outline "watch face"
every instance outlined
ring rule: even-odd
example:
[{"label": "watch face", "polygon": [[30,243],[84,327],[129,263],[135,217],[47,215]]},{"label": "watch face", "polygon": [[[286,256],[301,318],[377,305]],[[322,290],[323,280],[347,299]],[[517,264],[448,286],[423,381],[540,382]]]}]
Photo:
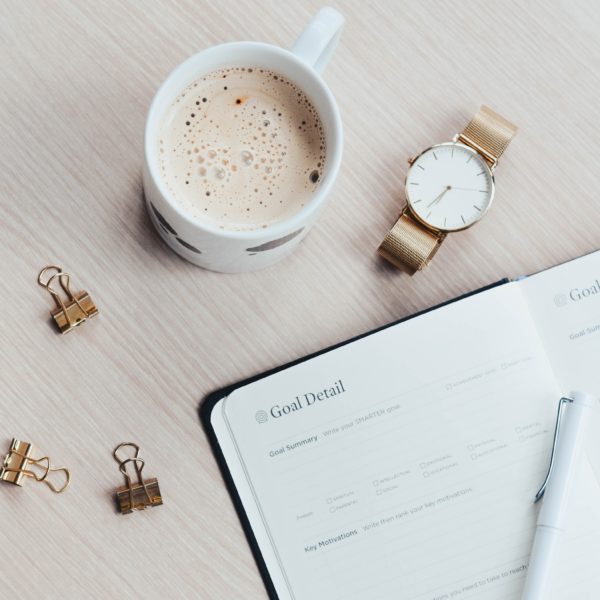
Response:
[{"label": "watch face", "polygon": [[416,217],[426,225],[442,230],[453,231],[467,228],[479,220],[490,206],[494,191],[494,180],[491,170],[483,158],[475,151],[461,143],[447,143],[431,147],[417,157],[408,172],[406,180],[406,193],[407,201]]}]

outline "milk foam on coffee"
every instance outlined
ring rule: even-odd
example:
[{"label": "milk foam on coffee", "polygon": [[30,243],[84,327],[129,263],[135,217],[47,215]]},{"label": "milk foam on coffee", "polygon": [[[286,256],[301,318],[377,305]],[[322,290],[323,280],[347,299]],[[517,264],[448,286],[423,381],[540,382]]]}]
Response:
[{"label": "milk foam on coffee", "polygon": [[318,188],[325,163],[325,138],[321,121],[312,103],[300,88],[278,73],[265,69],[249,67],[233,67],[213,72],[197,80],[182,91],[171,106],[162,125],[159,143],[160,170],[163,181],[182,209],[196,220],[226,229],[243,231],[263,228],[287,218],[302,209]]}]

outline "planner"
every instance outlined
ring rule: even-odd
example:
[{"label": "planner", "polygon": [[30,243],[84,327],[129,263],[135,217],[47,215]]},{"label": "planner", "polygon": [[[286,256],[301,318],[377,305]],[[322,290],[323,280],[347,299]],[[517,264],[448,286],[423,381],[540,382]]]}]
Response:
[{"label": "planner", "polygon": [[[532,501],[548,466],[559,397],[578,387],[600,397],[600,251],[519,280],[503,282],[210,395],[201,406],[202,419],[270,597],[282,600],[448,600],[453,599],[518,600],[524,581],[539,506]],[[549,600],[596,599],[600,596],[600,486],[600,428],[594,415],[586,461],[582,462]]]}]

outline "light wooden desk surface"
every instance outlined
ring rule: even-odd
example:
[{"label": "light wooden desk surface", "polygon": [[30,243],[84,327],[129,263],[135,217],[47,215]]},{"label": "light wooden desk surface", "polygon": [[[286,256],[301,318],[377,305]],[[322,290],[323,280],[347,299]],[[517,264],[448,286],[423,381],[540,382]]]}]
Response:
[{"label": "light wooden desk surface", "polygon": [[[210,391],[501,278],[535,271],[598,248],[600,217],[597,175],[599,150],[600,12],[594,1],[534,1],[336,2],[348,21],[338,50],[325,75],[342,109],[346,135],[344,164],[330,202],[307,241],[291,258],[264,272],[235,276],[210,273],[190,265],[168,250],[151,227],[143,205],[140,176],[143,125],[151,97],[168,72],[193,52],[219,42],[250,39],[290,46],[320,2],[232,1],[125,2],[121,0],[34,2],[7,0],[0,5],[1,238],[1,321],[0,453],[14,435],[33,442],[73,473],[72,487],[61,497],[30,481],[23,489],[0,484],[0,596],[27,598],[264,598],[263,587],[197,416],[198,401]],[[400,210],[407,157],[433,143],[446,141],[465,124],[483,102],[521,126],[497,171],[497,197],[489,216],[478,226],[449,238],[428,270],[412,278],[380,263],[373,252]],[[66,337],[56,335],[48,320],[51,298],[35,283],[39,269],[50,262],[63,265],[74,274],[74,285],[90,291],[102,315]],[[122,479],[110,452],[124,439],[140,442],[148,476],[158,476],[166,505],[127,517],[115,514],[110,494]]]}]

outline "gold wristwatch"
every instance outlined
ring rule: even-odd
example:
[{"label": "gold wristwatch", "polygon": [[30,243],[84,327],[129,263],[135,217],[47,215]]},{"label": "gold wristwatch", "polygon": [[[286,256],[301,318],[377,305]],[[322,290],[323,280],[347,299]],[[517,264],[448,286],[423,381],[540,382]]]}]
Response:
[{"label": "gold wristwatch", "polygon": [[493,172],[500,157],[517,131],[515,126],[486,106],[482,106],[462,133],[457,134],[452,142],[435,145],[425,150],[415,158],[409,159],[410,166],[405,183],[406,205],[396,223],[386,236],[378,250],[379,254],[396,266],[406,268],[413,273],[425,267],[433,257],[448,233],[465,229],[479,221],[491,206],[495,186]]}]

